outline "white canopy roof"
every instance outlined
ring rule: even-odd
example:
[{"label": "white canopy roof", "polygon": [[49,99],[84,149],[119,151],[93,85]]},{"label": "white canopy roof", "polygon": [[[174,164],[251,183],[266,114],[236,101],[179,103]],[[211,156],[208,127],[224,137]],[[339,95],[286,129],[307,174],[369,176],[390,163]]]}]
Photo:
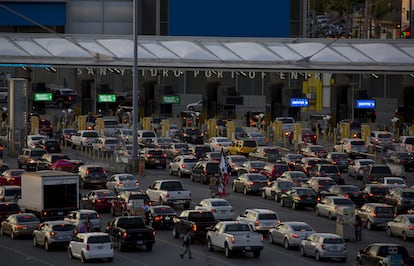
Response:
[{"label": "white canopy roof", "polygon": [[[219,69],[259,71],[316,71],[339,72],[359,72],[414,73],[414,42],[410,40],[321,39],[232,38],[155,36],[138,36],[138,64],[140,68],[158,68]],[[102,35],[98,36],[82,35],[30,34],[0,33],[0,64],[35,66],[44,64],[64,67],[97,66],[132,67],[133,61],[133,36],[114,36]]]}]

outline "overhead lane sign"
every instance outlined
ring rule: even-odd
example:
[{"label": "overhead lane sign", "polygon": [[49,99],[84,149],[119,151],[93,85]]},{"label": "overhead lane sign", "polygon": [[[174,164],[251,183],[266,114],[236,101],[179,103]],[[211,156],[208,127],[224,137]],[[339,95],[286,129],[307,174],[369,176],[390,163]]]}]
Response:
[{"label": "overhead lane sign", "polygon": [[291,98],[290,101],[290,107],[308,107],[309,105],[309,99],[307,98]]},{"label": "overhead lane sign", "polygon": [[360,100],[356,100],[356,108],[359,109],[372,109],[376,108],[376,101],[371,99],[362,99],[364,100],[358,99]]}]

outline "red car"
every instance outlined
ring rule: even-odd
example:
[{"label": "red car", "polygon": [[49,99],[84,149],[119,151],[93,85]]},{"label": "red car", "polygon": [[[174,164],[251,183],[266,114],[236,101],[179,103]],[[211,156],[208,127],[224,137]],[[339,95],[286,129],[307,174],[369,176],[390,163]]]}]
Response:
[{"label": "red car", "polygon": [[[309,128],[302,128],[301,137],[302,135],[302,141],[305,143],[310,143],[314,145],[316,145],[317,141],[317,137],[315,133]],[[291,144],[293,144],[294,137],[294,133],[292,132],[290,132],[289,136]]]},{"label": "red car", "polygon": [[82,198],[82,200],[81,205],[83,209],[90,209],[95,210],[99,212],[108,211],[111,209],[112,203],[117,197],[116,193],[114,191],[107,189],[100,189],[96,190],[93,190],[87,193],[87,195]]},{"label": "red car", "polygon": [[83,165],[84,163],[78,160],[59,159],[49,167],[51,168],[49,169],[54,170],[64,171],[68,172],[77,173],[78,171],[79,166]]},{"label": "red car", "polygon": [[4,171],[0,177],[0,185],[8,185],[21,186],[21,176],[25,171],[26,170],[18,169],[11,169]]}]

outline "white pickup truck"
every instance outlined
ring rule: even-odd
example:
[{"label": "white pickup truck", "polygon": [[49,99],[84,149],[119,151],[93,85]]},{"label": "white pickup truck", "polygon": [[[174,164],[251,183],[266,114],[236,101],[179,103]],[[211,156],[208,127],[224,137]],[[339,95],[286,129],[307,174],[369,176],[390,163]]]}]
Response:
[{"label": "white pickup truck", "polygon": [[263,248],[263,235],[258,233],[254,232],[249,223],[245,222],[233,221],[223,221],[217,223],[214,227],[209,229],[207,233],[207,243],[209,251],[212,251],[216,248],[224,250],[226,257],[231,257],[233,253],[238,252],[246,253],[247,252],[252,252],[254,257],[258,258]]},{"label": "white pickup truck", "polygon": [[182,183],[178,180],[156,180],[146,191],[149,197],[152,202],[156,202],[162,205],[168,204],[173,205],[177,205],[182,204],[185,209],[190,208],[191,198],[191,192],[183,187]]}]

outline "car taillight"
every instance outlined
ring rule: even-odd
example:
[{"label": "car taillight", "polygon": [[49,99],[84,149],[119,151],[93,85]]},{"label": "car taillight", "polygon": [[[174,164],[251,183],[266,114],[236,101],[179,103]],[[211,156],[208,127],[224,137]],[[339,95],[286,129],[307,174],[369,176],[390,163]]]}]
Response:
[{"label": "car taillight", "polygon": [[90,249],[90,245],[88,243],[86,246],[86,250],[89,251]]},{"label": "car taillight", "polygon": [[299,238],[299,235],[295,233],[293,233],[292,232],[291,237],[295,238]]},{"label": "car taillight", "polygon": [[23,229],[23,225],[16,225],[15,228],[18,229]]},{"label": "car taillight", "polygon": [[166,193],[165,196],[167,198],[169,198],[169,193]]},{"label": "car taillight", "polygon": [[96,203],[101,203],[102,201],[103,200],[100,199],[96,200]]},{"label": "car taillight", "polygon": [[411,225],[408,226],[409,230],[413,230],[413,226]]},{"label": "car taillight", "polygon": [[295,198],[299,201],[300,201],[303,199],[299,196]]},{"label": "car taillight", "polygon": [[120,182],[119,181],[118,186],[123,186],[124,185],[123,182]]},{"label": "car taillight", "polygon": [[162,220],[162,216],[156,216],[155,219],[155,221],[161,221]]},{"label": "car taillight", "polygon": [[128,233],[126,232],[125,231],[122,235],[123,238],[127,238],[128,237]]},{"label": "car taillight", "polygon": [[113,249],[113,245],[111,241],[110,248],[111,249]]},{"label": "car taillight", "polygon": [[195,233],[197,230],[197,225],[195,224],[193,224],[192,229]]},{"label": "car taillight", "polygon": [[52,237],[53,236],[57,234],[55,231],[53,231],[49,233]]},{"label": "car taillight", "polygon": [[138,182],[137,180],[135,183],[136,186],[139,186],[140,184],[139,180]]},{"label": "car taillight", "polygon": [[164,152],[161,156],[165,158],[166,158],[166,154]]},{"label": "car taillight", "polygon": [[88,138],[84,138],[84,140],[87,144],[89,141],[89,139]]},{"label": "car taillight", "polygon": [[147,158],[153,157],[153,154],[147,154]]},{"label": "car taillight", "polygon": [[372,215],[374,216],[372,217],[377,217],[377,213],[374,212]]},{"label": "car taillight", "polygon": [[233,235],[230,239],[231,243],[235,243],[236,239]]},{"label": "car taillight", "polygon": [[249,186],[253,186],[254,184],[255,183],[251,181],[249,182],[248,183]]},{"label": "car taillight", "polygon": [[185,164],[181,164],[181,168],[185,168]]},{"label": "car taillight", "polygon": [[255,226],[258,226],[259,225],[259,221],[256,220],[255,222]]}]

